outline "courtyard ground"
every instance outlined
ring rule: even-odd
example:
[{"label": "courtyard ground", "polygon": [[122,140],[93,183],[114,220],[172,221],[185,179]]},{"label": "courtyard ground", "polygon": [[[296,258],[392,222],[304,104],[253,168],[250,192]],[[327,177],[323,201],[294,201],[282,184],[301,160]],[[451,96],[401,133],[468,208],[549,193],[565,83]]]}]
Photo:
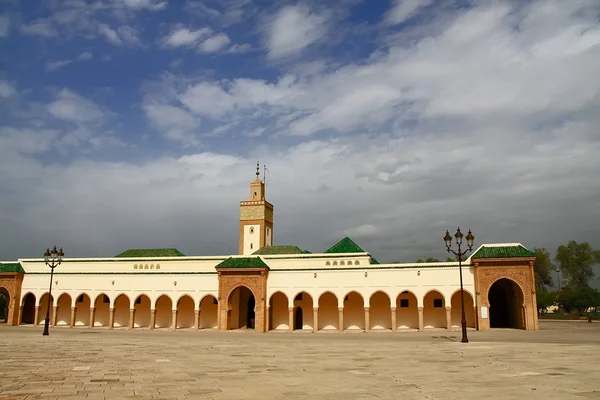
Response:
[{"label": "courtyard ground", "polygon": [[0,326],[0,398],[21,399],[134,399],[370,399],[573,399],[600,398],[600,323],[540,321],[541,331],[495,330],[484,332],[469,331],[470,344],[460,344],[460,332],[435,331],[418,333],[260,333],[248,332],[113,330],[77,328],[52,328],[48,337],[42,336],[42,327],[16,327]]}]

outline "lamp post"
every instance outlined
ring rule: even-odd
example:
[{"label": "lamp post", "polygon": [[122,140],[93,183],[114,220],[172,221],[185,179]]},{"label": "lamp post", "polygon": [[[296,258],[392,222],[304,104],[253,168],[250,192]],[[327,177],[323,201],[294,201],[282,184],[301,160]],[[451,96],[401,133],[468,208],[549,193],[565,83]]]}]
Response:
[{"label": "lamp post", "polygon": [[62,259],[64,255],[62,248],[58,251],[55,245],[51,252],[49,247],[44,254],[45,262],[51,269],[51,273],[49,290],[49,294],[45,322],[43,334],[45,336],[49,335],[50,304],[52,297],[51,292],[52,288],[53,274],[54,268],[55,268],[62,263]]},{"label": "lamp post", "polygon": [[458,247],[458,252],[451,249],[452,243],[452,239],[447,230],[444,239],[448,252],[451,252],[457,256],[459,263],[461,298],[461,309],[462,343],[468,343],[467,333],[466,318],[464,304],[464,292],[463,288],[462,265],[462,256],[472,250],[474,237],[470,230],[469,231],[466,237],[468,248],[464,251],[461,250],[463,235],[459,228],[454,236]]},{"label": "lamp post", "polygon": [[561,284],[560,269],[558,268],[556,268],[555,271],[557,274],[558,290],[560,293],[561,289]]}]

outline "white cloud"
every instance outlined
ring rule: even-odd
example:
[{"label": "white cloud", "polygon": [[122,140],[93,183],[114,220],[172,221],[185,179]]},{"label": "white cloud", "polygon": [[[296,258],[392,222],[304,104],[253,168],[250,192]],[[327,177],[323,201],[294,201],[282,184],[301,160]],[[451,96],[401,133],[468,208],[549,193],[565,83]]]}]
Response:
[{"label": "white cloud", "polygon": [[227,51],[227,53],[233,54],[237,54],[246,53],[252,51],[253,49],[252,45],[248,43],[243,43],[245,44],[233,44]]},{"label": "white cloud", "polygon": [[270,59],[278,59],[300,53],[305,48],[321,39],[327,33],[327,17],[314,13],[306,6],[299,5],[297,6],[288,6],[283,8],[277,13],[268,33],[267,45]]},{"label": "white cloud", "polygon": [[231,42],[228,36],[224,33],[220,33],[213,36],[207,39],[197,47],[199,51],[205,53],[210,53],[215,52],[221,49],[226,46]]},{"label": "white cloud", "polygon": [[116,31],[105,24],[100,24],[99,23],[98,28],[99,33],[103,36],[111,43],[118,46],[123,44],[123,43]]},{"label": "white cloud", "polygon": [[4,80],[0,80],[0,98],[7,98],[11,97],[17,93],[17,91],[13,85],[12,85],[8,82]]},{"label": "white cloud", "polygon": [[79,61],[80,60],[88,60],[93,58],[93,53],[89,52],[90,51],[86,51],[82,53],[78,56]]},{"label": "white cloud", "polygon": [[384,22],[391,25],[400,24],[404,22],[418,13],[420,9],[426,6],[431,3],[431,0],[395,0],[393,7],[388,12],[385,17]]},{"label": "white cloud", "polygon": [[66,121],[80,123],[95,121],[103,117],[105,114],[100,107],[90,100],[86,99],[67,89],[63,89],[56,95],[56,100],[47,106],[47,110],[55,117]]},{"label": "white cloud", "polygon": [[0,16],[0,37],[6,37],[9,35],[10,25],[10,20],[8,16],[3,14],[1,15]]},{"label": "white cloud", "polygon": [[206,27],[196,30],[191,30],[187,28],[183,27],[179,27],[174,30],[168,35],[162,39],[163,46],[170,47],[190,46],[195,45],[202,39],[212,34],[212,30]]},{"label": "white cloud", "polygon": [[47,71],[51,71],[59,69],[71,63],[71,61],[69,60],[61,60],[57,61],[47,62],[45,67]]},{"label": "white cloud", "polygon": [[58,33],[56,29],[52,23],[46,21],[38,20],[40,21],[35,21],[29,24],[25,24],[20,26],[20,32],[24,35],[36,36],[49,37],[54,37],[58,35]]},{"label": "white cloud", "polygon": [[142,40],[140,38],[140,32],[132,26],[126,25],[121,25],[118,29],[119,36],[124,43],[130,46],[143,46]]},{"label": "white cloud", "polygon": [[161,10],[165,9],[168,5],[167,1],[155,0],[113,0],[114,3],[119,6],[123,6],[131,9],[138,10],[146,9],[154,11]]}]

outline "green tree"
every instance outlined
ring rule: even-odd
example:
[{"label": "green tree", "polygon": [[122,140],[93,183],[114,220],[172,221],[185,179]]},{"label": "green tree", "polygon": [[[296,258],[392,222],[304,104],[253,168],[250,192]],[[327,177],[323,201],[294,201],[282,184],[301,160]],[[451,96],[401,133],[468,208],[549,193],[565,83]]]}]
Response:
[{"label": "green tree", "polygon": [[548,291],[544,289],[538,289],[536,292],[536,296],[538,311],[539,315],[544,315],[547,311],[548,307],[552,306],[552,305],[556,304],[556,294]]},{"label": "green tree", "polygon": [[431,258],[422,259],[420,258],[416,260],[416,263],[425,263],[438,262],[440,261],[436,258],[433,258],[429,257]]},{"label": "green tree", "polygon": [[590,308],[594,306],[595,310],[600,304],[600,293],[599,291],[588,286],[584,286],[576,289],[569,288],[561,292],[558,299],[562,307],[568,312],[578,311],[580,315],[584,313]]},{"label": "green tree", "polygon": [[544,248],[534,248],[536,259],[534,265],[535,281],[537,290],[544,289],[548,286],[553,286],[552,273],[555,269],[552,263],[550,255],[548,251]]},{"label": "green tree", "polygon": [[566,245],[559,246],[557,250],[555,259],[565,277],[568,281],[568,287],[575,289],[587,286],[590,280],[594,276],[593,265],[600,263],[600,251],[594,250],[588,242],[578,243],[572,240]]}]

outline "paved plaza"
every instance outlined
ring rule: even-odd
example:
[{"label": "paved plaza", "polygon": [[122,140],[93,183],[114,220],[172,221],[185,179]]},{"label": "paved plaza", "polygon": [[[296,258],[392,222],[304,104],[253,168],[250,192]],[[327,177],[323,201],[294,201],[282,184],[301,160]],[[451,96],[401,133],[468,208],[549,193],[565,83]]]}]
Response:
[{"label": "paved plaza", "polygon": [[50,337],[42,337],[42,327],[16,327],[0,326],[0,399],[84,399],[341,399],[573,399],[600,398],[600,323],[541,321],[539,331],[495,330],[487,332],[469,331],[471,344],[460,344],[460,332],[435,331],[419,333],[273,333],[261,334],[249,331],[221,332],[122,330],[51,328]]}]

